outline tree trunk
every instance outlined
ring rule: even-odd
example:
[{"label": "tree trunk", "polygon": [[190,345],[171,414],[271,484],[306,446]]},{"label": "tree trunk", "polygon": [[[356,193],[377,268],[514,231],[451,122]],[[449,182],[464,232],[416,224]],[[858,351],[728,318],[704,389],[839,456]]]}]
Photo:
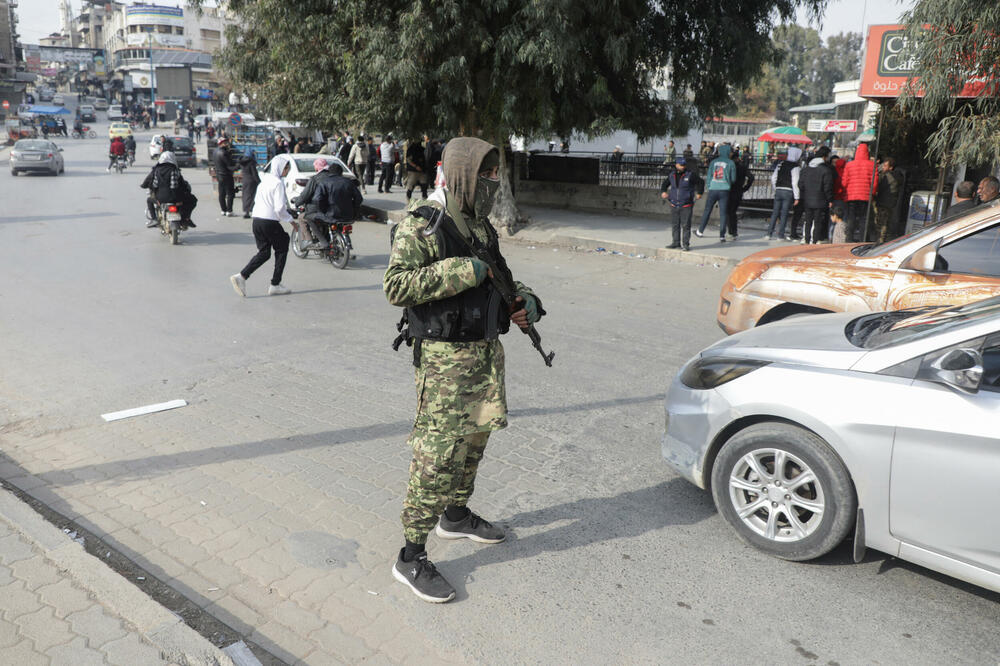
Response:
[{"label": "tree trunk", "polygon": [[511,186],[510,175],[506,153],[506,149],[509,145],[509,141],[505,137],[495,141],[500,153],[500,186],[489,218],[495,228],[505,230],[508,235],[513,235],[520,226],[524,226],[528,222],[519,213]]}]

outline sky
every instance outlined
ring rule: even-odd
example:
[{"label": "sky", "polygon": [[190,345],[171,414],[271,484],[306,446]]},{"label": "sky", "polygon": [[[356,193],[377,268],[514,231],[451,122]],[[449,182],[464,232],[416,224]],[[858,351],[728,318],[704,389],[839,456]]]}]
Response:
[{"label": "sky", "polygon": [[[901,13],[913,5],[914,0],[831,0],[823,18],[823,26],[820,32],[825,37],[842,32],[852,31],[861,32],[864,25],[875,25],[887,23],[895,23]],[[59,0],[21,0],[17,9],[22,44],[37,44],[39,39],[59,29],[58,4]],[[801,12],[797,22],[803,25],[808,24],[805,13]],[[72,0],[73,12],[78,12],[81,4],[80,0]],[[176,5],[180,3],[176,0],[166,0],[161,3],[167,5]]]}]

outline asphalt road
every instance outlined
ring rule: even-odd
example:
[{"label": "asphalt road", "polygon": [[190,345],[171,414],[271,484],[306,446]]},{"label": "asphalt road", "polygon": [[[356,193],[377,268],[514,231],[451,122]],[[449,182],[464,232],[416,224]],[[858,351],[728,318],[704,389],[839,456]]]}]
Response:
[{"label": "asphalt road", "polygon": [[[124,176],[106,173],[106,122],[97,123],[100,140],[64,140],[65,176],[0,176],[0,313],[0,474],[106,538],[174,587],[287,662],[432,661],[499,663],[990,663],[1000,657],[1000,596],[869,551],[865,562],[854,566],[846,546],[813,564],[780,562],[742,546],[715,511],[709,496],[672,474],[659,457],[663,390],[683,361],[720,336],[712,317],[724,273],[712,268],[505,244],[516,277],[536,288],[550,314],[539,326],[546,347],[556,351],[555,367],[547,369],[523,335],[506,338],[511,426],[491,439],[472,508],[508,527],[508,542],[492,547],[430,539],[429,554],[458,589],[457,600],[441,607],[422,603],[391,578],[390,567],[401,544],[398,516],[409,456],[404,445],[415,405],[409,354],[389,349],[398,312],[386,303],[380,287],[389,247],[385,226],[362,222],[353,234],[358,259],[345,271],[290,256],[284,283],[294,291],[288,297],[266,297],[270,263],[248,281],[248,299],[238,298],[227,281],[255,252],[246,220],[220,217],[205,170],[184,170],[200,199],[193,229],[176,248],[143,223],[146,134],[137,136],[139,160]],[[101,413],[179,398],[191,403],[182,409],[105,425]]]}]

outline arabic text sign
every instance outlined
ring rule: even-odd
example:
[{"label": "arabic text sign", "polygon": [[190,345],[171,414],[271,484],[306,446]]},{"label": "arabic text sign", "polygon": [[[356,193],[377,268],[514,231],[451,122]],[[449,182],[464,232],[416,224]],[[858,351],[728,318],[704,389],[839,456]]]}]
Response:
[{"label": "arabic text sign", "polygon": [[807,131],[812,132],[856,132],[858,127],[858,120],[838,120],[816,119],[808,121]]},{"label": "arabic text sign", "polygon": [[[903,25],[878,25],[869,27],[866,43],[860,90],[858,94],[864,98],[895,98],[901,95],[917,63],[906,53],[907,39]],[[970,79],[966,84],[959,97],[974,97],[980,94],[985,87],[983,80]]]}]

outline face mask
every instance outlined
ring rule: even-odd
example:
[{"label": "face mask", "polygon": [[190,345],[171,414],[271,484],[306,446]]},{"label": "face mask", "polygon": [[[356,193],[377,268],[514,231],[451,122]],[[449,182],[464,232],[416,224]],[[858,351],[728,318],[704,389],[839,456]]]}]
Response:
[{"label": "face mask", "polygon": [[476,217],[480,219],[488,217],[492,209],[500,183],[499,179],[495,179],[482,177],[478,177],[474,197],[474,209]]}]

